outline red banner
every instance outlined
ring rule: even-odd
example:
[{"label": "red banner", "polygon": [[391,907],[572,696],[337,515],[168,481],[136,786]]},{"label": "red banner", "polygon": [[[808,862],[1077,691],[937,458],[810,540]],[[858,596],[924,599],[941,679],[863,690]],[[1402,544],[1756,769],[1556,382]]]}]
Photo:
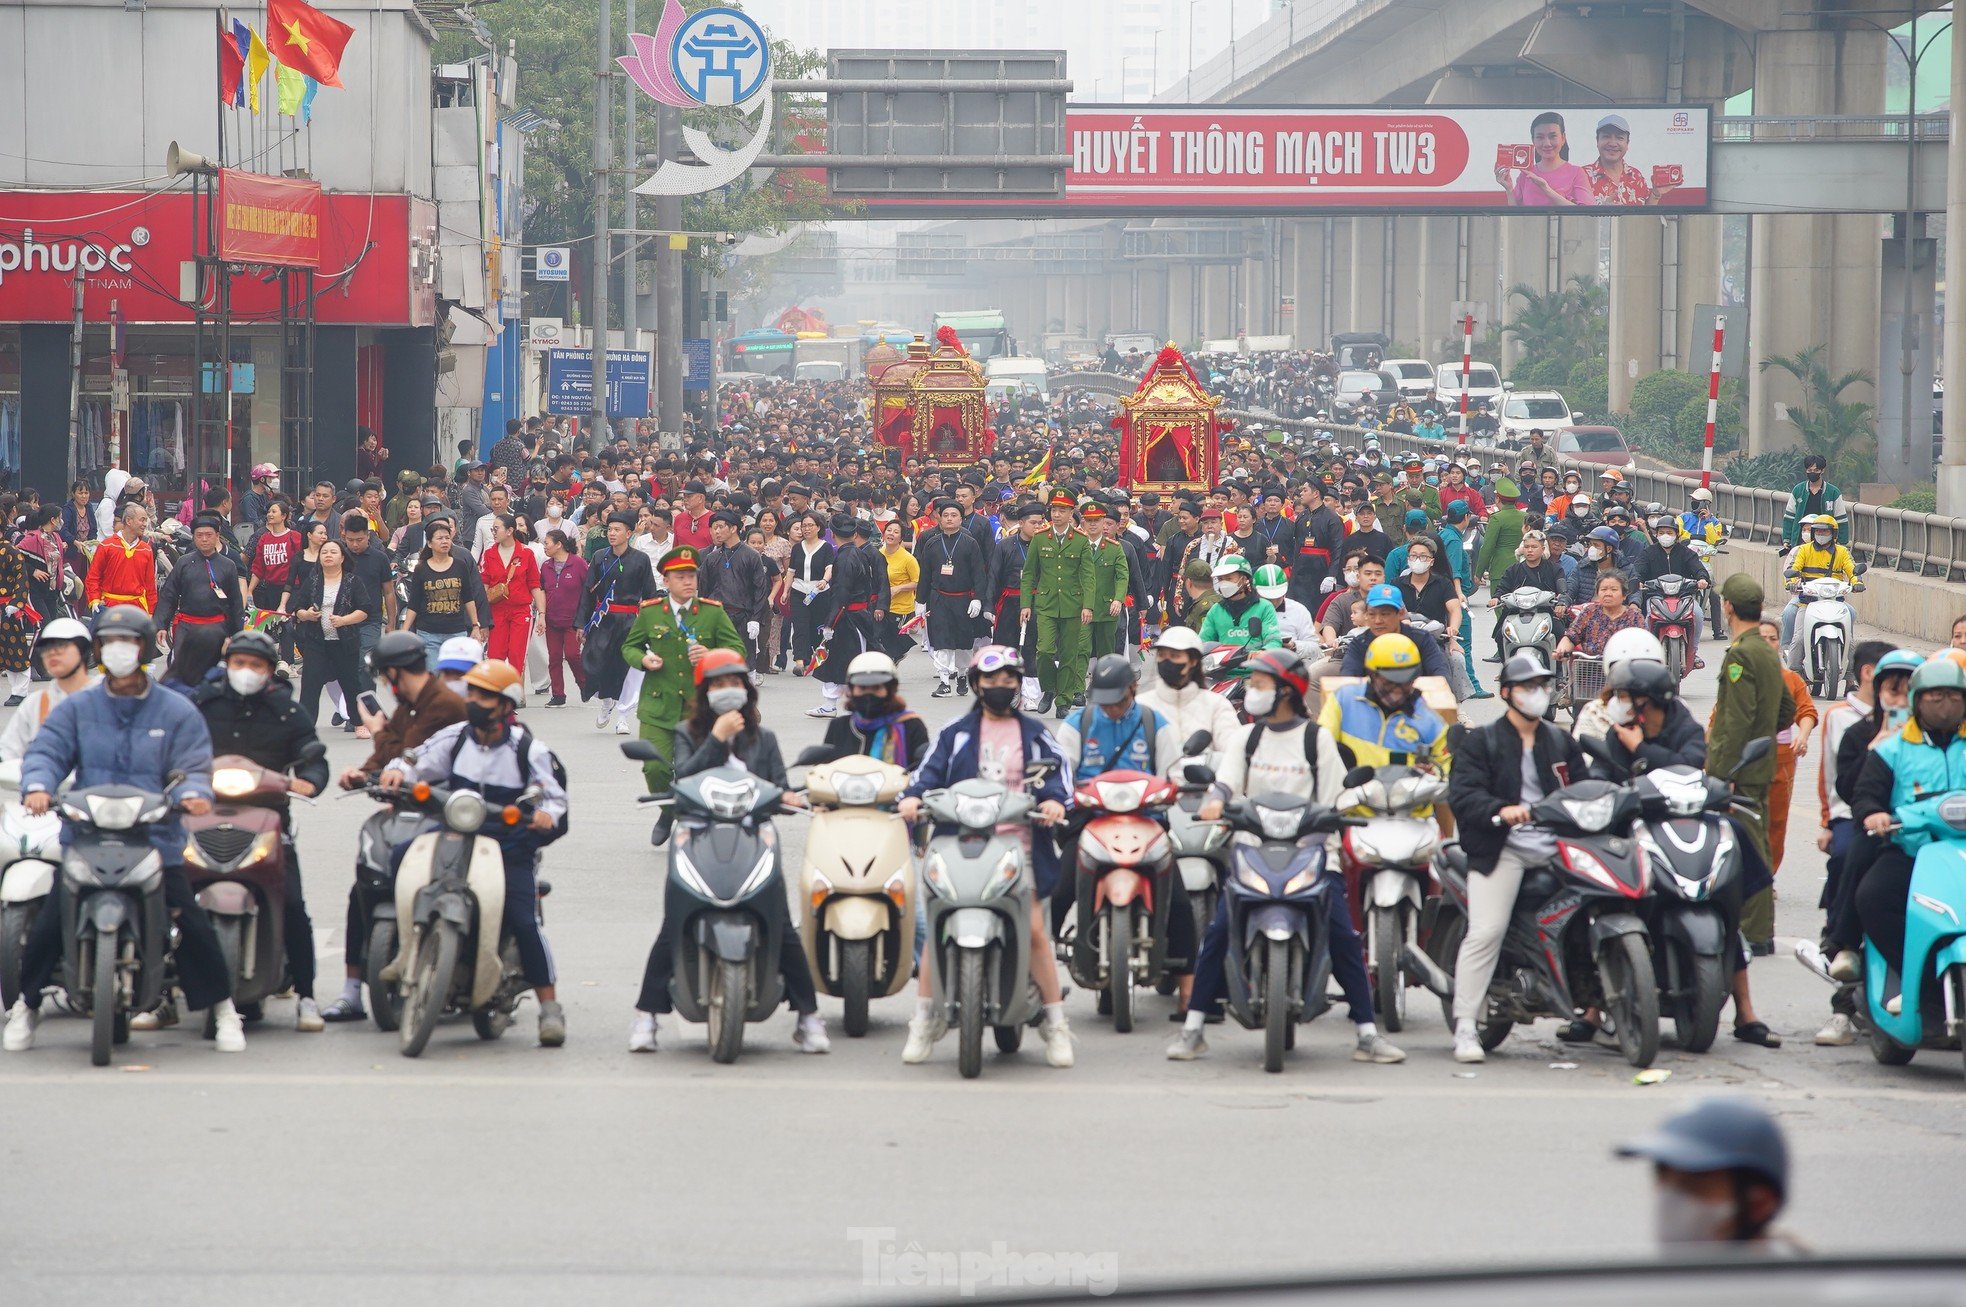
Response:
[{"label": "red banner", "polygon": [[316,182],[221,169],[218,186],[220,258],[229,263],[317,268],[321,266],[320,224],[323,192]]}]

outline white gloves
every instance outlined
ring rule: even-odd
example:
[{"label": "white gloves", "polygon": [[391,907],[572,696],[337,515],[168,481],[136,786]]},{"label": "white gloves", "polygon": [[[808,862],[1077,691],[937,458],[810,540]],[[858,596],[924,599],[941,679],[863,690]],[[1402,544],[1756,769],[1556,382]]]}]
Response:
[{"label": "white gloves", "polygon": [[1337,581],[1335,577],[1326,577],[1322,583],[1320,593],[1325,594],[1330,594],[1336,589]]},{"label": "white gloves", "polygon": [[972,619],[977,618],[980,614],[982,606],[980,600],[972,600],[968,606],[968,616]]},{"label": "white gloves", "polygon": [[759,637],[760,631],[760,623],[756,621],[751,621],[747,623],[747,634],[750,639],[754,641]]}]

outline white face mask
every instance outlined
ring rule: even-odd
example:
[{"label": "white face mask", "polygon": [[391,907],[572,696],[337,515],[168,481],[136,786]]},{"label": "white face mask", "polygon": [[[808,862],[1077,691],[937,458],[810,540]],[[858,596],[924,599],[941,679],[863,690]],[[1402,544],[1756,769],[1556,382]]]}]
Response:
[{"label": "white face mask", "polygon": [[1634,717],[1634,708],[1630,700],[1614,696],[1606,704],[1604,710],[1608,721],[1613,725],[1622,726],[1629,724]]},{"label": "white face mask", "polygon": [[1549,710],[1551,695],[1548,688],[1536,688],[1527,690],[1518,690],[1513,695],[1512,702],[1516,709],[1525,716],[1533,718],[1541,718]]},{"label": "white face mask", "polygon": [[1277,695],[1274,689],[1259,690],[1251,688],[1245,691],[1244,702],[1245,712],[1253,719],[1266,717],[1275,707]]},{"label": "white face mask", "polygon": [[1812,539],[1815,545],[1819,548],[1828,548],[1832,539],[1832,534],[1825,532],[1813,532]]},{"label": "white face mask", "polygon": [[233,690],[242,696],[250,697],[262,691],[268,683],[269,678],[267,673],[251,668],[227,668],[227,680]]},{"label": "white face mask", "polygon": [[268,478],[265,484],[269,492],[278,492],[281,487],[281,480],[278,476]]},{"label": "white face mask", "polygon": [[1235,598],[1240,592],[1241,588],[1240,584],[1231,579],[1224,579],[1214,582],[1214,588],[1217,594],[1225,599]]},{"label": "white face mask", "polygon": [[1654,536],[1661,548],[1671,548],[1677,540],[1676,532],[1659,532]]},{"label": "white face mask", "polygon": [[548,518],[557,519],[561,517],[564,511],[562,506],[556,503],[548,503],[546,511]]},{"label": "white face mask", "polygon": [[1733,1218],[1732,1204],[1693,1197],[1670,1185],[1657,1185],[1655,1191],[1654,1216],[1656,1237],[1660,1244],[1669,1246],[1718,1242],[1724,1238]]},{"label": "white face mask", "polygon": [[113,677],[126,677],[135,672],[141,662],[137,645],[127,640],[119,640],[103,644],[100,656],[103,667]]},{"label": "white face mask", "polygon": [[1410,558],[1408,564],[1408,571],[1417,575],[1423,575],[1430,571],[1432,564],[1432,560],[1425,558]]},{"label": "white face mask", "polygon": [[1600,561],[1604,556],[1604,552],[1601,547],[1593,545],[1587,548],[1586,553],[1587,559],[1591,561]]},{"label": "white face mask", "polygon": [[1358,582],[1358,572],[1355,568],[1344,571],[1344,579],[1347,586],[1356,586]]},{"label": "white face mask", "polygon": [[749,696],[743,687],[721,687],[710,691],[706,694],[706,702],[711,711],[720,714],[740,710],[744,707]]}]

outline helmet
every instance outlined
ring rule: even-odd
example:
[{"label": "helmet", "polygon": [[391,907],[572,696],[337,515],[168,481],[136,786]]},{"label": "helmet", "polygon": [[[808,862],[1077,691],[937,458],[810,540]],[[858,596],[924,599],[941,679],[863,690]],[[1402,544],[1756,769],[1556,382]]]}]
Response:
[{"label": "helmet", "polygon": [[503,697],[515,708],[521,705],[523,698],[523,678],[511,664],[501,659],[487,659],[473,666],[463,679],[466,686]]},{"label": "helmet", "polygon": [[1282,568],[1274,564],[1265,564],[1258,567],[1254,575],[1254,584],[1258,595],[1267,600],[1275,600],[1283,598],[1288,593],[1288,580]]},{"label": "helmet", "polygon": [[1007,669],[1023,675],[1024,669],[1020,651],[1013,647],[992,644],[979,648],[972,653],[967,669],[967,676],[973,687],[981,675]]},{"label": "helmet", "polygon": [[279,475],[279,469],[276,465],[269,463],[259,463],[252,467],[250,473],[250,479],[255,481],[274,477]]},{"label": "helmet", "polygon": [[[440,671],[468,671],[484,659],[484,646],[474,638],[463,634],[446,639],[439,649],[437,666]],[[379,638],[377,644],[378,650],[382,642]]]},{"label": "helmet", "polygon": [[149,662],[157,656],[156,632],[154,621],[144,609],[135,605],[119,604],[105,609],[95,620],[94,633],[98,647],[106,636],[118,635],[136,639],[140,647],[140,661]]},{"label": "helmet", "polygon": [[37,650],[41,645],[53,642],[73,642],[82,648],[85,658],[93,646],[93,639],[87,626],[75,618],[56,618],[46,623],[39,632],[35,644]]},{"label": "helmet", "polygon": [[1782,1131],[1768,1112],[1745,1097],[1718,1097],[1701,1100],[1667,1117],[1652,1133],[1617,1147],[1618,1157],[1643,1158],[1676,1170],[1697,1173],[1744,1170],[1766,1181],[1780,1194],[1785,1194],[1788,1181],[1788,1155]]},{"label": "helmet", "polygon": [[427,652],[422,639],[409,630],[386,632],[378,638],[368,655],[368,663],[371,671],[378,674],[387,669],[392,668],[414,672],[423,672],[427,665]]},{"label": "helmet", "polygon": [[1606,680],[1607,688],[1623,691],[1634,697],[1643,697],[1655,703],[1664,704],[1675,700],[1678,695],[1678,683],[1664,663],[1647,660],[1632,660],[1619,665],[1611,671]]},{"label": "helmet", "polygon": [[1694,503],[1710,503],[1713,499],[1713,495],[1710,489],[1701,486],[1692,491],[1690,498]]},{"label": "helmet", "polygon": [[1499,675],[1499,684],[1504,687],[1538,679],[1553,679],[1554,673],[1546,653],[1540,647],[1529,647],[1518,650],[1507,659]]},{"label": "helmet", "polygon": [[1591,530],[1586,538],[1615,545],[1620,542],[1620,536],[1615,530],[1607,526],[1600,526]]},{"label": "helmet", "polygon": [[1881,657],[1875,665],[1873,675],[1873,680],[1888,673],[1897,673],[1914,674],[1925,661],[1923,657],[1912,650],[1900,648],[1891,651]]},{"label": "helmet", "polygon": [[1928,660],[1921,664],[1911,678],[1909,690],[1914,706],[1919,695],[1930,690],[1950,689],[1966,692],[1966,669],[1951,659],[1942,657]]},{"label": "helmet", "polygon": [[1248,672],[1262,672],[1272,676],[1295,692],[1300,702],[1307,698],[1310,681],[1308,664],[1294,651],[1279,649],[1264,651],[1247,662]]},{"label": "helmet", "polygon": [[712,649],[695,666],[695,683],[700,686],[708,680],[721,676],[735,674],[749,675],[748,661],[741,652],[728,649]]},{"label": "helmet", "polygon": [[1602,660],[1607,673],[1622,663],[1638,660],[1645,660],[1664,663],[1665,653],[1662,643],[1648,630],[1641,628],[1628,628],[1615,633],[1607,639],[1602,652]]},{"label": "helmet", "polygon": [[1805,518],[1803,524],[1804,528],[1813,529],[1821,528],[1835,532],[1838,528],[1838,524],[1834,516],[1826,513]]},{"label": "helmet", "polygon": [[231,636],[224,645],[223,654],[227,658],[235,654],[249,654],[265,661],[271,669],[278,667],[280,660],[278,647],[272,637],[258,629],[245,629]]},{"label": "helmet", "polygon": [[1240,574],[1248,574],[1251,570],[1247,560],[1240,555],[1231,554],[1221,557],[1212,568],[1212,575],[1217,578]]},{"label": "helmet", "polygon": [[878,651],[868,651],[855,656],[847,668],[847,681],[848,685],[867,686],[894,683],[898,681],[898,670],[892,658],[886,654]]},{"label": "helmet", "polygon": [[1200,654],[1203,646],[1198,634],[1194,629],[1183,626],[1173,626],[1163,630],[1155,640],[1152,647],[1156,649],[1168,649]]},{"label": "helmet", "polygon": [[1093,705],[1110,705],[1122,702],[1135,682],[1133,666],[1130,660],[1123,655],[1115,653],[1101,656],[1094,663],[1091,670],[1088,697]]},{"label": "helmet", "polygon": [[1421,655],[1415,642],[1405,634],[1396,632],[1377,636],[1371,642],[1366,652],[1365,665],[1369,672],[1374,672],[1396,683],[1409,683],[1421,673]]}]

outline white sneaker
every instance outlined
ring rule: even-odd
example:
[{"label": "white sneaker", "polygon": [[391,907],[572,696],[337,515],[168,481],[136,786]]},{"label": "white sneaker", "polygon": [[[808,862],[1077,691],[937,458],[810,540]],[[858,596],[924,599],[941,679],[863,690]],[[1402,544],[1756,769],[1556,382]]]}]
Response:
[{"label": "white sneaker", "polygon": [[1828,970],[1829,977],[1833,980],[1845,983],[1851,983],[1861,978],[1863,973],[1862,957],[1857,951],[1846,949],[1837,952],[1830,964]]},{"label": "white sneaker", "polygon": [[1039,1029],[1040,1037],[1045,1046],[1046,1060],[1051,1067],[1063,1069],[1072,1067],[1075,1063],[1074,1040],[1067,1021],[1061,1018],[1056,1024],[1041,1023]]},{"label": "white sneaker", "polygon": [[8,1013],[4,1033],[0,1038],[0,1045],[7,1052],[26,1051],[32,1047],[39,1018],[38,1011],[28,1008],[23,999],[17,999]]},{"label": "white sneaker", "polygon": [[243,1019],[230,1000],[226,1000],[215,1012],[215,1044],[217,1051],[224,1053],[236,1053],[245,1051],[246,1042],[243,1030]]},{"label": "white sneaker", "polygon": [[162,1024],[159,1014],[155,1011],[137,1013],[130,1018],[128,1024],[128,1029],[134,1033],[154,1032],[161,1028]]},{"label": "white sneaker", "polygon": [[1819,1046],[1837,1047],[1850,1045],[1855,1042],[1857,1033],[1852,1019],[1847,1014],[1835,1013],[1814,1038],[1814,1043]]},{"label": "white sneaker", "polygon": [[926,1018],[917,1017],[910,1020],[907,1040],[902,1053],[902,1062],[909,1065],[920,1064],[927,1060],[933,1047],[946,1033],[946,1022],[939,1014]]},{"label": "white sneaker", "polygon": [[654,1014],[637,1010],[628,1046],[630,1053],[653,1053],[658,1051],[658,1033],[657,1020]]},{"label": "white sneaker", "polygon": [[1885,1004],[1887,1013],[1893,1016],[1902,1016],[1903,1000],[1902,993],[1891,997]]},{"label": "white sneaker", "polygon": [[1464,1021],[1457,1024],[1454,1038],[1453,1055],[1456,1062],[1474,1064],[1485,1062],[1485,1052],[1482,1046],[1474,1022]]},{"label": "white sneaker", "polygon": [[1194,1060],[1206,1054],[1208,1050],[1203,1031],[1183,1029],[1166,1049],[1166,1056],[1169,1060],[1186,1061]]},{"label": "white sneaker", "polygon": [[830,718],[836,715],[833,708],[823,704],[808,710],[806,716],[817,718]]},{"label": "white sneaker", "polygon": [[596,729],[605,729],[614,715],[617,701],[613,699],[602,699],[597,713],[596,724]]},{"label": "white sneaker", "polygon": [[825,1054],[830,1052],[830,1041],[823,1018],[816,1013],[798,1015],[793,1036],[795,1045],[805,1054]]},{"label": "white sneaker", "polygon": [[309,996],[298,1001],[295,1028],[298,1033],[317,1033],[325,1030],[325,1021],[315,1000]]},{"label": "white sneaker", "polygon": [[624,717],[616,721],[614,725],[614,733],[618,736],[626,736],[633,733],[628,719]]}]

